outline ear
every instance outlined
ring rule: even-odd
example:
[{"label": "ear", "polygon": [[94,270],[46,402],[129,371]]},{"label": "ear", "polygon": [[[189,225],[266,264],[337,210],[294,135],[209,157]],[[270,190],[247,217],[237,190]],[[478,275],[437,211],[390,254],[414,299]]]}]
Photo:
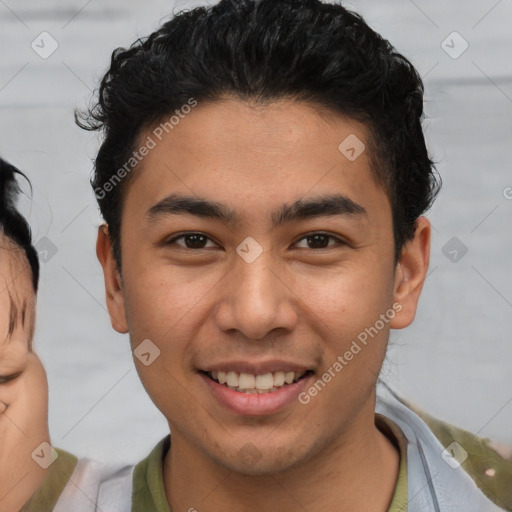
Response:
[{"label": "ear", "polygon": [[401,304],[401,309],[397,309],[397,313],[390,323],[390,327],[394,329],[399,329],[404,328],[411,324],[415,317],[416,312],[419,299],[428,270],[430,255],[431,225],[426,217],[419,217],[417,221],[415,234],[413,239],[404,244],[399,262],[397,264],[395,275],[394,298],[395,302]]},{"label": "ear", "polygon": [[96,247],[96,254],[103,268],[106,296],[106,300],[112,326],[118,333],[128,333],[128,328],[126,318],[126,313],[124,299],[124,293],[122,285],[122,280],[113,255],[112,246],[107,224],[102,224],[98,229],[98,233]]}]

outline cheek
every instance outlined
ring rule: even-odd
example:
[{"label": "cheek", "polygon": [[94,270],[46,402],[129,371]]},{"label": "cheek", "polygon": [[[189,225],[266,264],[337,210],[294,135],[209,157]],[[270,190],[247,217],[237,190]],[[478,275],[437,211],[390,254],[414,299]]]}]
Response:
[{"label": "cheek", "polygon": [[185,283],[183,277],[176,272],[165,274],[165,269],[153,272],[146,271],[138,273],[134,279],[127,280],[124,297],[131,344],[136,356],[146,345],[152,357],[154,352],[157,356],[155,362],[147,366],[143,364],[135,357],[137,368],[143,382],[173,381],[171,375],[180,380],[183,364],[189,357],[187,353],[190,349],[190,343],[196,335],[195,320],[202,312],[201,308],[202,300],[212,285],[198,279],[194,282]]},{"label": "cheek", "polygon": [[343,338],[349,335],[354,335],[358,329],[364,329],[369,322],[373,323],[389,308],[393,298],[393,280],[388,268],[381,264],[362,262],[354,262],[346,267],[328,273],[318,274],[319,280],[311,276],[303,280],[299,295],[305,304],[323,320],[327,327],[331,326],[334,334],[344,333]]},{"label": "cheek", "polygon": [[[324,282],[322,290],[312,285],[307,295],[309,299],[308,306],[315,314],[310,316],[311,321],[318,321],[315,328],[323,340],[323,351],[322,366],[317,377],[325,384],[314,384],[305,391],[304,400],[308,400],[312,411],[319,415],[325,425],[337,426],[337,422],[334,418],[353,414],[349,412],[359,408],[370,395],[381,368],[386,351],[390,320],[394,317],[393,302],[393,284],[389,272],[357,272],[353,270]],[[382,320],[382,315],[392,312]]]},{"label": "cheek", "polygon": [[134,338],[155,338],[155,341],[161,338],[179,319],[181,310],[187,305],[187,294],[183,294],[178,283],[166,280],[163,274],[158,272],[139,271],[127,274],[125,281],[124,301],[129,331]]}]

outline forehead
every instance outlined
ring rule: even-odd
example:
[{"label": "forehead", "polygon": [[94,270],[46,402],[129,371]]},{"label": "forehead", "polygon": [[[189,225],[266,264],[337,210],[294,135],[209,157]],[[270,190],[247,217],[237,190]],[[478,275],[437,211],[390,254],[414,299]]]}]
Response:
[{"label": "forehead", "polygon": [[[30,351],[34,326],[36,297],[33,287],[31,269],[24,250],[0,233],[0,359],[15,359],[26,352],[28,339],[28,348]],[[11,341],[13,334],[19,327],[23,327],[23,332],[27,331],[26,339],[15,335],[15,342]]]},{"label": "forehead", "polygon": [[316,158],[328,148],[331,149],[325,157],[339,156],[338,146],[347,135],[358,135],[362,140],[367,138],[367,131],[365,125],[339,113],[335,113],[321,106],[300,101],[283,99],[267,103],[260,103],[227,97],[214,101],[205,101],[188,110],[187,114],[179,117],[172,116],[172,124],[168,124],[169,116],[164,116],[162,120],[146,132],[143,137],[149,135],[154,138],[158,146],[160,142],[184,146],[188,149],[222,151],[229,149],[230,156],[239,156],[242,160],[249,152],[253,155],[258,152],[278,162],[286,157],[290,151],[306,157],[310,154]]},{"label": "forehead", "polygon": [[[357,197],[380,195],[379,201],[387,202],[387,196],[375,179],[369,149],[368,132],[363,124],[349,118],[303,102],[283,100],[264,105],[228,98],[219,101],[200,103],[184,116],[176,117],[172,125],[164,119],[140,135],[138,147],[150,146],[127,185],[127,196],[131,195],[137,201],[145,195],[155,202],[163,193],[166,185],[199,195],[229,198],[233,205],[243,197],[243,203],[248,207],[251,198],[258,199],[258,209],[269,204],[272,199],[280,200],[289,195],[288,204],[307,194],[322,195],[334,189]],[[356,158],[349,158],[352,154],[344,152],[346,144],[357,151]]]},{"label": "forehead", "polygon": [[33,293],[32,287],[31,270],[30,266],[23,249],[18,246],[3,234],[0,234],[0,299],[3,303],[6,296],[13,295],[13,293],[22,294]]}]

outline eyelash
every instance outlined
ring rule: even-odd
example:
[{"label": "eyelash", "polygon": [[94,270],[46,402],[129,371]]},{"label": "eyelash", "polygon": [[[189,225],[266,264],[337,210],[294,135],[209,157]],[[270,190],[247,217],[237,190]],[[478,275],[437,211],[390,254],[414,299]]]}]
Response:
[{"label": "eyelash", "polygon": [[[323,248],[309,249],[312,251],[321,251],[332,247],[338,245],[346,245],[346,242],[339,238],[335,236],[328,233],[320,232],[313,232],[304,236],[295,242],[295,244],[301,241],[316,235],[322,235],[330,239],[334,239],[336,243]],[[184,238],[188,236],[196,235],[200,235],[208,240],[212,241],[208,236],[202,233],[198,232],[190,232],[182,234],[176,236],[166,242],[165,245],[173,245],[178,240]],[[204,248],[196,249],[180,246],[183,249],[197,252],[203,250],[208,250],[208,248]]]},{"label": "eyelash", "polygon": [[21,375],[21,372],[16,373],[11,375],[5,376],[0,375],[0,385],[5,384],[15,379]]}]

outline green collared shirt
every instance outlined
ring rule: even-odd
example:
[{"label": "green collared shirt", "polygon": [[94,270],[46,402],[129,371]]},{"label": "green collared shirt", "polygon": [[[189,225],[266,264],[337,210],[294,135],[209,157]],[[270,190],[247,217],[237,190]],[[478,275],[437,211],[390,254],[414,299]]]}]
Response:
[{"label": "green collared shirt", "polygon": [[[476,484],[489,499],[505,510],[512,510],[512,459],[505,446],[500,447],[488,439],[483,439],[465,430],[433,417],[411,404],[406,404],[419,415],[446,449],[454,441],[462,445],[468,453],[468,457],[462,464],[463,469],[469,474]],[[165,493],[163,478],[163,462],[170,445],[170,435],[166,435],[153,449],[149,455],[134,467],[132,484],[132,512],[170,512]],[[48,512],[52,511],[66,485],[71,485],[69,482],[78,461],[77,457],[63,450],[57,449],[59,457],[52,465],[43,484],[27,503],[20,512]],[[399,473],[388,512],[406,512],[408,500],[407,461],[407,440],[398,426],[390,419],[377,413],[375,417],[375,422],[379,429],[393,442],[400,452]]]},{"label": "green collared shirt", "polygon": [[[166,497],[163,480],[163,464],[165,456],[170,446],[170,435],[166,435],[155,447],[148,456],[135,467],[133,477],[132,512],[171,512]],[[376,422],[385,435],[387,435],[400,452],[400,461],[398,477],[393,496],[388,512],[403,512],[407,510],[407,462],[406,458],[407,442],[398,426],[391,419],[376,413]]]}]

